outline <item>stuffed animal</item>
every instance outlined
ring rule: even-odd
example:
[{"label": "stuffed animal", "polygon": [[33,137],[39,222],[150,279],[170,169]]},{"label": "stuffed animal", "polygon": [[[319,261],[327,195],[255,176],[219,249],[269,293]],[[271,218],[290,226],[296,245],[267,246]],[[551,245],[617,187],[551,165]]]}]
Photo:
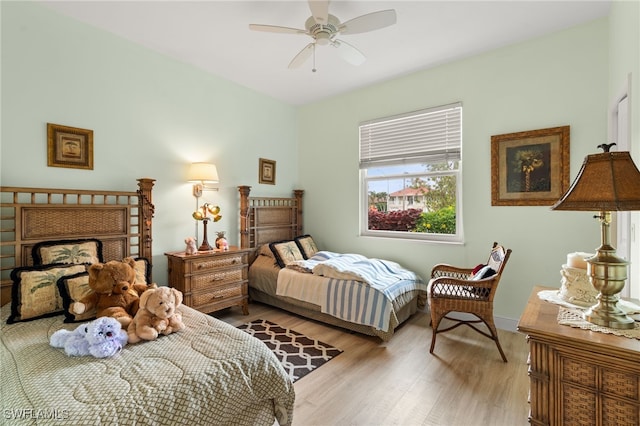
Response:
[{"label": "stuffed animal", "polygon": [[147,285],[143,284],[135,284],[136,273],[134,269],[135,260],[129,256],[122,261],[110,261],[106,263],[98,263],[90,265],[88,269],[89,278],[88,283],[92,292],[77,302],[70,304],[69,311],[74,314],[81,314],[95,308],[97,317],[106,316],[116,318],[121,324],[123,328],[127,327],[138,310],[140,294],[149,288],[156,288],[156,284]]},{"label": "stuffed animal", "polygon": [[51,346],[58,348],[64,348],[66,354],[70,356],[82,356],[91,355],[97,358],[101,358],[110,357],[118,353],[127,344],[128,338],[126,331],[122,329],[121,324],[115,318],[109,317],[101,317],[91,322],[80,325],[75,330],[71,331],[64,329],[54,332],[50,339]]},{"label": "stuffed animal", "polygon": [[182,304],[183,295],[178,289],[167,287],[160,287],[145,291],[140,298],[139,309],[134,318],[128,327],[128,339],[129,343],[136,343],[142,340],[156,340],[159,334],[166,335],[179,331],[185,328],[182,318],[182,314],[175,309]]},{"label": "stuffed animal", "polygon": [[196,240],[192,237],[187,237],[185,240],[186,246],[185,250],[185,254],[190,255],[192,255],[197,253]]}]

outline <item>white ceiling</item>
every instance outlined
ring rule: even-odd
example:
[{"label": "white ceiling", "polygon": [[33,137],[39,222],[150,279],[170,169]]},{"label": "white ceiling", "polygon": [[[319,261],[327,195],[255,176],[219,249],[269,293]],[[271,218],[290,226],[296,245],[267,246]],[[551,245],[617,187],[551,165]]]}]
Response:
[{"label": "white ceiling", "polygon": [[359,67],[344,62],[331,46],[319,46],[316,55],[316,72],[312,72],[312,58],[299,69],[291,70],[287,67],[292,58],[312,40],[307,36],[249,31],[249,23],[276,25],[304,29],[304,22],[311,14],[306,0],[274,1],[267,0],[251,1],[98,1],[94,0],[76,1],[43,0],[48,7],[139,44],[290,104],[300,105],[486,51],[540,36],[608,15],[611,1],[576,0],[564,1],[389,1],[337,0],[330,3],[328,11],[343,22],[364,14],[387,9],[396,9],[397,23],[393,26],[362,34],[342,35],[338,37],[353,45],[366,55],[367,60]]}]

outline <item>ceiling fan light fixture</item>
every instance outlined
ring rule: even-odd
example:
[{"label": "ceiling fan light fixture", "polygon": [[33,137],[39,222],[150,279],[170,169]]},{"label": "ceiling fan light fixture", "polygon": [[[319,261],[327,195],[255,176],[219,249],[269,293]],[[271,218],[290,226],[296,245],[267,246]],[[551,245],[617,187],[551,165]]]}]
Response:
[{"label": "ceiling fan light fixture", "polygon": [[291,69],[299,67],[315,50],[315,45],[330,45],[336,48],[341,56],[345,61],[354,65],[361,65],[367,59],[357,48],[336,38],[340,33],[349,34],[355,34],[368,32],[396,24],[396,12],[392,9],[379,11],[356,17],[342,24],[337,17],[328,13],[330,0],[307,0],[312,14],[305,22],[305,30],[271,25],[250,24],[249,28],[254,31],[275,32],[295,34],[304,34],[309,36],[314,40],[294,57],[288,67]]},{"label": "ceiling fan light fixture", "polygon": [[330,41],[331,34],[330,34],[326,32],[321,32],[317,34],[316,35],[315,40],[318,45],[327,45],[331,42]]}]

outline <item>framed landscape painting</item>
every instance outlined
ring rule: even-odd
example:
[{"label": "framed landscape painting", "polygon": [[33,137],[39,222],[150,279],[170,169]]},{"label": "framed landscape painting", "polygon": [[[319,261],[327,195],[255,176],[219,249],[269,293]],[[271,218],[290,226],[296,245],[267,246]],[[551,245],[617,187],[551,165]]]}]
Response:
[{"label": "framed landscape painting", "polygon": [[570,126],[558,127],[491,136],[491,166],[492,206],[533,206],[552,205],[562,197],[569,187],[569,150]]}]

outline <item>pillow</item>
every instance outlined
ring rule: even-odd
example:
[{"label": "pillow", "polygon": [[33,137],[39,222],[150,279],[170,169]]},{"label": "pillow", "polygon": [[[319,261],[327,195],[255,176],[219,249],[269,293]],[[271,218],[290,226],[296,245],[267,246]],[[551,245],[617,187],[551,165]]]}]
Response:
[{"label": "pillow", "polygon": [[37,243],[32,250],[32,255],[35,265],[54,264],[70,264],[93,263],[103,262],[102,245],[102,241],[95,239],[83,239],[79,240],[68,240],[48,241]]},{"label": "pillow", "polygon": [[308,259],[314,255],[318,250],[317,246],[313,239],[310,235],[302,235],[304,236],[299,236],[293,239],[295,242],[302,254],[304,259]]},{"label": "pillow", "polygon": [[478,265],[474,267],[472,271],[472,275],[474,275],[480,270],[486,266],[485,264],[478,264]]},{"label": "pillow", "polygon": [[140,258],[134,258],[135,264],[134,268],[136,273],[136,277],[135,282],[137,284],[142,284],[146,285],[150,284],[151,278],[150,279],[151,271],[151,266],[147,258],[138,257]]},{"label": "pillow", "polygon": [[65,318],[64,322],[66,323],[87,321],[95,318],[96,312],[95,307],[81,314],[75,314],[68,311],[71,304],[80,300],[90,293],[93,292],[92,291],[88,284],[89,282],[89,276],[88,272],[81,272],[69,276],[65,276],[58,279],[57,284],[58,289],[62,298]]},{"label": "pillow", "polygon": [[282,268],[286,267],[286,265],[294,261],[299,260],[304,260],[303,256],[295,242],[296,241],[286,241],[282,242],[272,243],[268,246],[270,247],[279,266]]},{"label": "pillow", "polygon": [[492,269],[488,264],[480,269],[475,273],[471,279],[474,280],[478,280],[490,277],[496,274],[496,270]]},{"label": "pillow", "polygon": [[57,315],[63,311],[63,302],[57,287],[57,282],[59,278],[86,271],[86,264],[56,264],[52,265],[42,265],[30,267],[21,267],[13,269],[11,273],[12,287],[11,314],[7,320],[8,324],[23,321],[27,321]]}]

